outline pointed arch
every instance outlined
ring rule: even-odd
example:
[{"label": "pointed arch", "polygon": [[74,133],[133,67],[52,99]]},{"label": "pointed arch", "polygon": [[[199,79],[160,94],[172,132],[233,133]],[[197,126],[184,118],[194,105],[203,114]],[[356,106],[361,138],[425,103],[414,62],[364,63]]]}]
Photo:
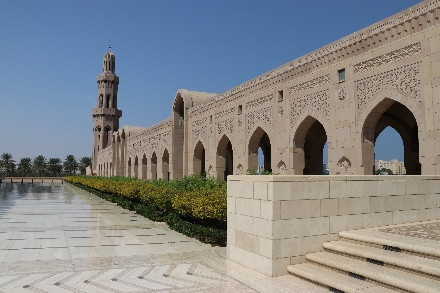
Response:
[{"label": "pointed arch", "polygon": [[139,178],[138,176],[139,174],[139,160],[137,155],[136,154],[134,161],[134,177]]},{"label": "pointed arch", "polygon": [[200,174],[204,174],[206,173],[205,160],[205,148],[202,142],[199,140],[196,145],[194,149],[193,156],[193,174],[197,175]]},{"label": "pointed arch", "polygon": [[388,89],[384,89],[377,94],[367,105],[362,113],[360,113],[357,127],[360,134],[362,155],[360,168],[364,174],[375,174],[375,159],[374,148],[378,135],[388,126],[394,128],[401,136],[404,148],[404,163],[407,174],[416,175],[421,174],[421,164],[419,156],[419,142],[420,126],[424,124],[424,117],[420,109],[413,99],[402,94]]},{"label": "pointed arch", "polygon": [[141,162],[141,179],[143,180],[147,179],[147,157],[145,153],[143,153],[143,156]]},{"label": "pointed arch", "polygon": [[167,149],[165,149],[162,155],[162,179],[169,181],[169,153]]},{"label": "pointed arch", "polygon": [[127,167],[127,177],[131,177],[132,176],[131,174],[131,170],[132,162],[131,157],[128,158]]},{"label": "pointed arch", "polygon": [[248,168],[257,171],[258,169],[258,149],[261,148],[263,152],[264,160],[264,170],[271,172],[272,170],[271,159],[272,155],[271,148],[271,141],[266,131],[262,127],[258,126],[254,131],[250,137],[248,144]]},{"label": "pointed arch", "polygon": [[155,151],[154,151],[151,156],[150,163],[150,177],[152,180],[156,180],[157,178],[157,156]]},{"label": "pointed arch", "polygon": [[228,175],[234,175],[233,168],[233,162],[234,154],[232,142],[225,133],[220,139],[217,144],[216,161],[216,177],[226,180]]},{"label": "pointed arch", "polygon": [[111,95],[109,94],[107,94],[105,100],[105,108],[111,108],[111,102],[110,104],[111,99]]},{"label": "pointed arch", "polygon": [[292,167],[294,171],[294,174],[301,175],[320,175],[324,174],[323,161],[323,150],[325,143],[327,140],[327,132],[322,122],[313,116],[315,115],[305,114],[307,116],[301,115],[302,120],[298,120],[297,126],[294,133],[292,143],[293,154],[292,159]]}]

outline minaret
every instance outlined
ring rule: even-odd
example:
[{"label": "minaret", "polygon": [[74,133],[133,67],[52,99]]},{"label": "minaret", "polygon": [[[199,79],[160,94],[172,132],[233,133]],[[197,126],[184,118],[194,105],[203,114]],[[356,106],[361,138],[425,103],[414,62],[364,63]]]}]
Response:
[{"label": "minaret", "polygon": [[98,75],[97,79],[98,89],[97,107],[92,110],[93,122],[93,142],[92,165],[93,174],[96,174],[98,169],[97,163],[98,157],[98,152],[111,145],[113,131],[117,131],[119,127],[119,119],[122,115],[122,111],[117,109],[117,94],[119,81],[119,77],[115,73],[115,55],[110,51],[111,47],[109,46],[109,51],[103,55],[103,66],[102,73]]}]

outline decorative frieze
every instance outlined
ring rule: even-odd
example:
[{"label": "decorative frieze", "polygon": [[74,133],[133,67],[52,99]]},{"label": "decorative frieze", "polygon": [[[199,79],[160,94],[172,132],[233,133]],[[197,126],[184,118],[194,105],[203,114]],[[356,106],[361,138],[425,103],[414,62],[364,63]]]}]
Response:
[{"label": "decorative frieze", "polygon": [[192,108],[188,111],[193,112],[216,103],[233,95],[266,81],[279,76],[296,68],[314,61],[319,61],[320,59],[335,53],[344,48],[396,27],[424,15],[428,13],[432,13],[435,9],[440,7],[440,0],[431,0],[418,4],[417,7],[410,9],[405,12],[374,25],[368,27],[339,40],[331,44],[277,68],[269,72],[259,76],[234,88],[216,96],[205,102]]},{"label": "decorative frieze", "polygon": [[325,90],[296,99],[290,102],[291,111],[290,115],[291,125],[292,128],[295,125],[298,118],[302,113],[309,109],[312,109],[319,112],[326,119],[328,119],[329,111],[329,99],[328,90]]},{"label": "decorative frieze", "polygon": [[354,73],[358,73],[370,70],[385,64],[396,62],[418,54],[421,52],[421,43],[416,43],[405,47],[377,57],[368,60],[354,65]]},{"label": "decorative frieze", "polygon": [[421,91],[420,68],[420,63],[416,63],[411,65],[410,65],[393,70],[360,80],[356,82],[356,91],[358,114],[359,115],[366,106],[370,100],[374,98],[381,89],[391,89],[404,93],[421,103]]},{"label": "decorative frieze", "polygon": [[324,85],[330,82],[330,78],[329,75],[325,75],[316,78],[299,84],[291,87],[289,91],[291,95],[292,94],[295,94],[305,90],[313,88]]},{"label": "decorative frieze", "polygon": [[266,96],[258,98],[252,101],[248,102],[245,104],[245,108],[248,109],[255,107],[260,106],[268,102],[272,101],[273,97],[272,93],[271,95]]},{"label": "decorative frieze", "polygon": [[216,128],[216,132],[217,136],[218,136],[225,131],[225,132],[229,132],[227,133],[232,134],[234,130],[234,118],[229,118],[231,119],[228,119],[221,121],[215,123]]},{"label": "decorative frieze", "polygon": [[231,114],[235,113],[235,107],[231,108],[227,110],[225,110],[215,114],[215,118],[216,120],[225,116],[227,116]]},{"label": "decorative frieze", "polygon": [[206,133],[207,127],[205,126],[198,128],[192,130],[192,140],[193,142],[197,142],[199,140],[204,140],[206,136]]},{"label": "decorative frieze", "polygon": [[251,112],[247,114],[246,115],[246,130],[248,134],[258,122],[268,126],[269,128],[267,129],[271,130],[272,124],[272,106],[265,108]]},{"label": "decorative frieze", "polygon": [[338,99],[341,100],[341,101],[346,99],[346,93],[345,89],[341,89],[338,94]]},{"label": "decorative frieze", "polygon": [[204,117],[204,118],[194,121],[192,125],[193,127],[197,127],[198,126],[206,123],[207,121],[207,117]]},{"label": "decorative frieze", "polygon": [[100,151],[98,155],[98,164],[101,163],[112,161],[112,157],[113,151],[111,146],[108,147]]}]

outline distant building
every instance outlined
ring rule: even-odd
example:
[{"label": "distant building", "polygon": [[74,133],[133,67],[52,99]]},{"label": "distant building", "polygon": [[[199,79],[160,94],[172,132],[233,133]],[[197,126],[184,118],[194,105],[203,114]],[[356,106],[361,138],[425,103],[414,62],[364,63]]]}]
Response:
[{"label": "distant building", "polygon": [[406,170],[404,166],[404,162],[399,161],[395,159],[394,159],[390,161],[379,160],[375,160],[375,170],[384,169],[382,168],[388,169],[392,171],[394,175],[404,175],[406,174]]},{"label": "distant building", "polygon": [[328,164],[323,164],[323,174],[325,175],[329,175],[330,174],[329,171]]}]

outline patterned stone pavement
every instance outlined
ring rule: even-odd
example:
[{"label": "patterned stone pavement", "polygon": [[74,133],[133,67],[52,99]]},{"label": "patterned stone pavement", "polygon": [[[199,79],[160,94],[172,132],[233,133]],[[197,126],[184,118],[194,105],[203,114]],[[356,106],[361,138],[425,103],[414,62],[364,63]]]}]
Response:
[{"label": "patterned stone pavement", "polygon": [[378,230],[381,232],[399,235],[433,240],[440,241],[440,222],[424,222],[422,223],[413,224],[405,225],[400,225],[393,227],[381,229]]},{"label": "patterned stone pavement", "polygon": [[153,222],[70,185],[7,184],[3,183],[0,187],[0,292],[143,292],[328,292],[328,290],[291,276],[269,278],[230,261],[225,258],[225,249],[206,245],[169,229],[166,224]]}]

